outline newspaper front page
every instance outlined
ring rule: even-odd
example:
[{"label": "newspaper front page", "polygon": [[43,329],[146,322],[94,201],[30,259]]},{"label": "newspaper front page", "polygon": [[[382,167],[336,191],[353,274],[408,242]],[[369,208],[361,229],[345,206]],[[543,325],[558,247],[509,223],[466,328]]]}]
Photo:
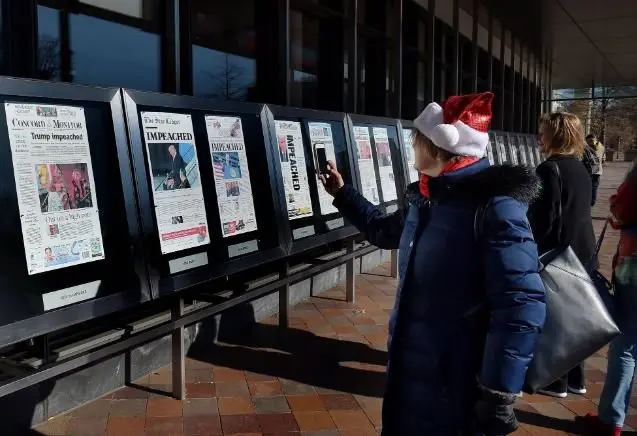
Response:
[{"label": "newspaper front page", "polygon": [[[326,159],[336,163],[336,157],[332,131],[329,123],[312,122],[308,123],[314,159],[314,168],[318,169],[318,164],[317,160],[316,147],[321,145],[325,146]],[[318,190],[320,206],[320,212],[323,216],[338,212],[338,210],[333,204],[333,197],[327,193],[323,187],[318,174],[315,175]]]},{"label": "newspaper front page", "polygon": [[377,186],[377,176],[373,162],[370,137],[368,127],[362,126],[354,126],[354,133],[357,152],[357,156],[363,196],[373,204],[378,205],[380,202]]},{"label": "newspaper front page", "polygon": [[29,275],[105,259],[97,202],[84,108],[69,106],[23,103],[5,103],[5,107],[24,246]]},{"label": "newspaper front page", "polygon": [[392,159],[389,142],[387,128],[381,127],[373,127],[372,131],[376,148],[381,186],[384,201],[387,202],[392,201],[397,199],[396,185],[394,175]]},{"label": "newspaper front page", "polygon": [[304,147],[300,122],[286,121],[275,121],[275,127],[282,174],[289,219],[291,220],[308,217],[313,215],[313,210],[311,200]]},{"label": "newspaper front page", "polygon": [[156,112],[141,112],[141,118],[150,171],[150,175],[161,251],[165,254],[200,246],[210,242],[203,194],[191,116],[187,114]]},{"label": "newspaper front page", "polygon": [[241,119],[237,117],[214,116],[208,115],[205,120],[213,167],[218,206],[223,237],[228,237],[257,230],[257,224],[246,151]]},{"label": "newspaper front page", "polygon": [[504,141],[504,137],[496,134],[495,139],[497,148],[497,152],[500,158],[500,164],[508,163],[508,159],[505,145]]},{"label": "newspaper front page", "polygon": [[405,147],[405,152],[409,173],[408,172],[410,184],[419,180],[419,172],[415,168],[415,156],[413,148],[413,137],[411,129],[402,129],[403,136]]},{"label": "newspaper front page", "polygon": [[487,145],[486,153],[489,161],[491,165],[495,165],[494,152],[494,145],[495,147],[494,141],[492,136],[489,136],[489,141]]}]

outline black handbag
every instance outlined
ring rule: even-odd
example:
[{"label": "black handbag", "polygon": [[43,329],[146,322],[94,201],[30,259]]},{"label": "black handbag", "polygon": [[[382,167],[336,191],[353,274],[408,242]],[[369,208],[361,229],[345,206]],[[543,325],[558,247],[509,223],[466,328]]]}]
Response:
[{"label": "black handbag", "polygon": [[[547,315],[543,330],[537,342],[532,360],[527,372],[524,392],[533,393],[551,384],[611,341],[620,332],[609,311],[607,304],[612,308],[611,285],[598,271],[585,268],[570,247],[557,249],[540,256],[542,266],[540,274],[545,286]],[[596,247],[599,252],[606,226]],[[561,184],[559,168],[555,163],[556,171]],[[561,220],[561,203],[558,214]]]}]

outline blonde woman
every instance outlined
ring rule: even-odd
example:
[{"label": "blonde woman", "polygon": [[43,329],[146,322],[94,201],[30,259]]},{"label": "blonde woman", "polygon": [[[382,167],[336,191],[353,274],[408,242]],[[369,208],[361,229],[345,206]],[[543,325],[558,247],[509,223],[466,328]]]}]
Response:
[{"label": "blonde woman", "polygon": [[[328,176],[321,176],[327,191],[334,196],[334,203],[376,246],[400,250],[400,279],[389,329],[389,358],[386,389],[382,413],[383,435],[392,436],[500,436],[514,432],[518,425],[513,408],[517,393],[521,390],[534,347],[545,318],[544,287],[539,275],[538,255],[527,218],[527,204],[539,191],[539,180],[523,167],[491,166],[485,157],[491,113],[492,93],[450,97],[440,105],[431,102],[415,121],[413,148],[416,168],[420,173],[420,181],[409,186],[407,193],[408,207],[386,216],[352,187],[346,185],[332,162]],[[484,211],[480,233],[473,231],[477,211]]]},{"label": "blonde woman", "polygon": [[[536,173],[542,181],[543,188],[541,195],[530,207],[529,218],[540,255],[554,249],[565,248],[570,245],[584,267],[590,270],[597,267],[597,260],[595,256],[596,243],[591,216],[591,178],[582,160],[585,144],[583,127],[578,117],[570,113],[557,112],[543,116],[540,122],[539,139],[541,149],[547,159],[537,167]],[[583,364],[540,392],[554,397],[565,398],[569,391],[578,394],[586,394]]]}]

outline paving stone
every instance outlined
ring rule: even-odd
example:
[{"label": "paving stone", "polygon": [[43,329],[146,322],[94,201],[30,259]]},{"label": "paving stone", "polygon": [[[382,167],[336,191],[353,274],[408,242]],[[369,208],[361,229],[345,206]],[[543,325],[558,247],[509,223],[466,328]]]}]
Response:
[{"label": "paving stone", "polygon": [[185,416],[183,422],[183,434],[186,436],[196,436],[212,436],[223,435],[220,418],[218,415],[210,416],[200,416]]},{"label": "paving stone", "polygon": [[267,414],[286,413],[290,413],[290,408],[286,399],[284,396],[277,396],[275,397],[256,397],[252,398],[253,405],[257,414]]},{"label": "paving stone", "polygon": [[108,436],[144,436],[146,417],[110,417],[108,422],[106,431]]},{"label": "paving stone", "polygon": [[182,416],[182,402],[174,399],[149,399],[147,406],[147,417],[177,417]]},{"label": "paving stone", "polygon": [[319,411],[317,412],[312,411],[308,412],[295,412],[294,415],[299,427],[300,431],[311,431],[335,429],[336,426],[329,413],[325,411]]},{"label": "paving stone", "polygon": [[124,400],[116,400],[112,401],[110,408],[110,414],[111,418],[114,417],[130,418],[131,417],[146,417],[147,399],[126,399]]},{"label": "paving stone", "polygon": [[223,433],[227,435],[247,433],[261,433],[261,427],[257,418],[257,415],[233,415],[221,416],[221,424]]},{"label": "paving stone", "polygon": [[190,399],[183,402],[183,413],[184,417],[199,416],[203,416],[218,415],[219,413],[217,401],[219,401],[215,398],[210,398],[206,399]]},{"label": "paving stone", "polygon": [[249,397],[225,397],[223,398],[218,398],[218,407],[220,415],[234,415],[251,414],[255,413],[253,405]]},{"label": "paving stone", "polygon": [[265,414],[257,415],[259,423],[263,433],[299,432],[299,427],[294,416],[290,413],[286,414]]},{"label": "paving stone", "polygon": [[152,436],[183,435],[183,419],[180,417],[148,417],[146,420],[146,436]]}]

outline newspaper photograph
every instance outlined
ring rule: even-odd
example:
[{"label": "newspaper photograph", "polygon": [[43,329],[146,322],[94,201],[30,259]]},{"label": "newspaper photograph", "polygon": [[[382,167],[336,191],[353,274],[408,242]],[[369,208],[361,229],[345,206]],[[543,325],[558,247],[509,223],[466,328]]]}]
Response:
[{"label": "newspaper photograph", "polygon": [[413,137],[411,129],[402,129],[404,143],[405,145],[405,153],[409,172],[408,173],[410,184],[419,180],[419,172],[415,168],[415,156],[413,148]]},{"label": "newspaper photograph", "polygon": [[373,162],[370,136],[368,127],[362,126],[354,126],[354,133],[356,146],[359,171],[361,181],[362,193],[365,198],[373,204],[378,205],[380,201],[377,185],[377,176]]},{"label": "newspaper photograph", "polygon": [[[319,165],[317,160],[316,147],[324,146],[326,156],[328,161],[332,161],[336,163],[336,157],[332,131],[330,123],[310,122],[308,124],[313,153],[314,166],[318,171]],[[324,189],[317,173],[315,177],[318,189],[319,197],[320,212],[323,216],[339,212],[333,204],[333,197]]]},{"label": "newspaper photograph", "polygon": [[161,252],[166,254],[200,246],[210,243],[208,226],[194,136],[191,115],[185,114],[158,112],[141,112],[142,125],[149,166]]},{"label": "newspaper photograph", "polygon": [[95,184],[84,111],[82,107],[20,103],[5,103],[5,108],[21,224],[28,274],[31,275],[99,260],[105,258],[97,201],[94,189]]},{"label": "newspaper photograph", "polygon": [[381,127],[373,127],[372,131],[376,148],[381,186],[384,202],[392,201],[397,199],[396,185],[394,175],[392,159],[387,128]]},{"label": "newspaper photograph", "polygon": [[275,125],[281,168],[289,219],[292,220],[312,216],[313,214],[306,163],[305,153],[302,135],[301,125],[299,122],[287,121],[275,121]]},{"label": "newspaper photograph", "polygon": [[205,120],[213,167],[216,193],[223,237],[228,237],[257,230],[257,224],[253,197],[251,185],[241,119],[237,117],[214,116],[208,115]]}]

